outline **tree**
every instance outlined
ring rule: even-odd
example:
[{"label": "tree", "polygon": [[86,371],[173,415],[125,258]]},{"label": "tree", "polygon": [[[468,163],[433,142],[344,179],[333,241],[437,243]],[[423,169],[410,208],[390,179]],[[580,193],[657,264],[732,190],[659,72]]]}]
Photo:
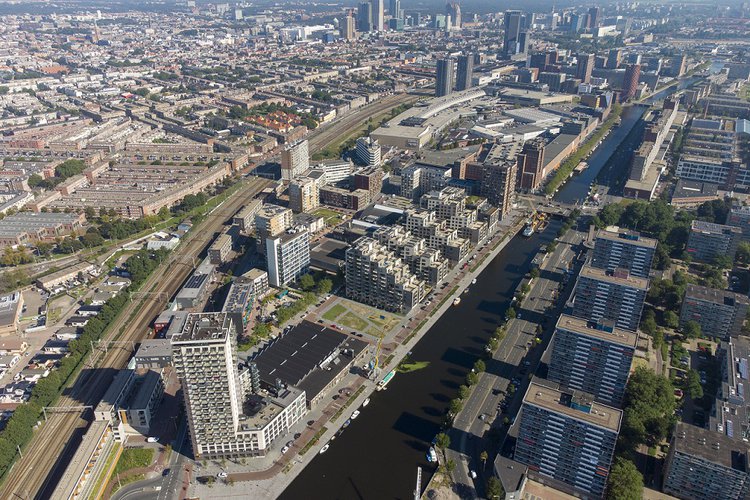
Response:
[{"label": "tree", "polygon": [[486,488],[486,494],[487,498],[491,500],[504,498],[505,492],[499,479],[495,476],[491,476],[487,481]]},{"label": "tree", "polygon": [[530,273],[530,277],[531,279],[535,279],[539,277],[539,269],[536,267],[535,267],[531,269]]},{"label": "tree", "polygon": [[473,386],[474,385],[478,382],[478,376],[475,372],[471,372],[467,374],[466,378],[466,382],[469,386]]},{"label": "tree", "polygon": [[486,365],[484,361],[480,359],[479,359],[474,363],[473,367],[476,373],[481,373],[485,371],[486,369]]},{"label": "tree", "polygon": [[733,264],[732,258],[727,255],[718,255],[714,257],[714,264],[717,268],[722,269],[731,269]]},{"label": "tree", "polygon": [[508,319],[515,319],[517,316],[517,314],[514,307],[510,307],[506,310],[505,317]]},{"label": "tree", "polygon": [[456,415],[460,412],[463,407],[463,402],[459,399],[457,398],[450,401],[449,406],[449,411],[452,415]]},{"label": "tree", "polygon": [[646,309],[643,316],[641,323],[641,330],[648,335],[653,337],[657,329],[657,326],[653,309]]},{"label": "tree", "polygon": [[704,394],[699,375],[696,370],[691,369],[687,373],[685,384],[685,388],[688,395],[691,399],[698,399],[702,398]]},{"label": "tree", "polygon": [[488,454],[486,450],[483,450],[480,454],[480,460],[481,460],[483,464],[483,468],[486,467],[486,462],[488,459]]},{"label": "tree", "polygon": [[317,284],[316,289],[317,293],[323,295],[328,294],[332,290],[333,284],[332,280],[328,278],[322,278]]},{"label": "tree", "polygon": [[41,241],[36,244],[36,246],[37,250],[40,256],[48,256],[51,252],[54,246],[54,244],[49,242]]},{"label": "tree", "polygon": [[741,242],[738,246],[737,251],[735,255],[735,259],[740,263],[745,264],[745,265],[750,264],[750,242]]},{"label": "tree", "polygon": [[315,284],[314,278],[309,274],[304,274],[300,279],[300,285],[303,290],[308,291],[312,290],[314,288]]},{"label": "tree", "polygon": [[435,443],[438,448],[443,449],[447,449],[450,445],[451,441],[449,436],[445,433],[441,432],[442,433],[437,434]]},{"label": "tree", "polygon": [[458,390],[459,398],[464,399],[465,399],[469,396],[470,392],[470,391],[469,387],[465,385],[461,385]]},{"label": "tree", "polygon": [[84,212],[86,219],[90,221],[96,217],[96,212],[94,208],[90,206],[87,206],[84,211]]},{"label": "tree", "polygon": [[702,332],[700,324],[693,320],[688,320],[682,327],[682,331],[684,335],[688,338],[699,338],[702,336]]},{"label": "tree", "polygon": [[664,438],[673,424],[675,404],[674,393],[674,387],[668,378],[658,375],[644,367],[638,367],[630,378],[626,388],[624,406],[625,410],[620,438],[620,447],[625,450],[633,450],[640,444],[645,442],[654,443]]},{"label": "tree", "polygon": [[639,500],[642,498],[643,484],[643,478],[633,462],[622,457],[618,457],[611,469],[607,485],[606,498],[609,500]]},{"label": "tree", "polygon": [[672,329],[676,329],[679,325],[679,316],[675,312],[671,311],[666,311],[664,315],[664,322],[667,327]]}]

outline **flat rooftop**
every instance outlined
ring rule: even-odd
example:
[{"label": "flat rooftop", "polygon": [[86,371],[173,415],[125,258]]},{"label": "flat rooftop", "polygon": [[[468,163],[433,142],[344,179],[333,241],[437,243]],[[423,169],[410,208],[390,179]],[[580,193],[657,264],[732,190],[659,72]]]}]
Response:
[{"label": "flat rooftop", "polygon": [[722,305],[731,306],[738,304],[750,305],[750,299],[743,294],[739,294],[726,290],[715,289],[693,284],[688,284],[686,290],[685,299],[690,298],[718,304]]},{"label": "flat rooftop", "polygon": [[[76,452],[68,464],[62,477],[50,498],[54,500],[71,498],[77,485],[79,480],[88,467],[91,460],[95,453],[99,448],[100,443],[104,440],[109,432],[109,422],[105,421],[93,421],[84,435],[80,444]],[[96,476],[87,477],[87,481],[96,481]],[[101,460],[106,460],[106,455],[97,457]]]},{"label": "flat rooftop", "polygon": [[616,271],[613,273],[606,270],[593,267],[587,264],[581,269],[580,276],[596,280],[640,289],[644,291],[648,289],[649,280],[644,278],[637,277],[629,274]]},{"label": "flat rooftop", "polygon": [[598,230],[596,234],[596,238],[614,241],[621,241],[630,245],[640,246],[646,248],[656,248],[658,240],[642,236],[637,232],[624,229],[617,230],[619,231]]},{"label": "flat rooftop", "polygon": [[243,403],[243,413],[240,415],[239,426],[240,431],[247,431],[261,429],[275,418],[297,398],[303,391],[294,387],[286,387],[280,391],[278,396],[254,394],[250,394]]},{"label": "flat rooftop", "polygon": [[185,323],[181,331],[172,337],[172,344],[184,343],[225,342],[228,335],[235,332],[231,327],[231,318],[225,313],[210,312],[208,313],[195,313],[189,314]]},{"label": "flat rooftop", "polygon": [[558,384],[545,380],[534,378],[530,384],[522,403],[535,406],[554,413],[561,414],[570,418],[587,423],[615,433],[619,432],[622,415],[622,410],[611,407],[595,402],[592,395],[580,391],[570,390],[561,391]]},{"label": "flat rooftop", "polygon": [[10,326],[14,325],[19,313],[19,308],[21,303],[22,297],[20,292],[12,292],[14,293],[0,297],[0,326]]},{"label": "flat rooftop", "polygon": [[153,357],[171,357],[172,353],[171,344],[170,340],[166,339],[144,339],[135,355],[136,358]]},{"label": "flat rooftop", "polygon": [[602,325],[591,322],[584,319],[563,314],[559,319],[556,326],[557,329],[561,329],[611,342],[630,347],[635,348],[639,337],[636,333],[614,327],[610,329],[602,329]]},{"label": "flat rooftop", "polygon": [[701,232],[705,234],[721,234],[736,233],[741,234],[742,230],[739,228],[732,226],[723,225],[700,220],[693,220],[691,227],[692,232]]},{"label": "flat rooftop", "polygon": [[675,452],[691,455],[722,466],[747,473],[747,460],[750,449],[746,442],[730,438],[720,433],[711,431],[703,428],[678,422],[674,431],[674,442]]}]

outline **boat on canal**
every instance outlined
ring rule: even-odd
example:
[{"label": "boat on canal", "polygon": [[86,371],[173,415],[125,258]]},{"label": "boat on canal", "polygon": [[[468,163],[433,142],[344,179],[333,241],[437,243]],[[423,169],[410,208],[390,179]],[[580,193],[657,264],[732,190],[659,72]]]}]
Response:
[{"label": "boat on canal", "polygon": [[370,404],[370,398],[366,398],[363,402],[362,407],[363,408]]},{"label": "boat on canal", "polygon": [[356,419],[360,414],[359,410],[355,410],[352,414],[350,418],[352,420]]},{"label": "boat on canal", "polygon": [[431,446],[428,451],[426,455],[428,462],[432,463],[437,462],[437,455],[434,447]]},{"label": "boat on canal", "polygon": [[319,454],[322,454],[326,452],[329,448],[330,447],[330,443],[328,443],[324,445],[319,452]]},{"label": "boat on canal", "polygon": [[456,306],[460,304],[461,300],[461,298],[460,297],[456,297],[453,302],[453,305]]},{"label": "boat on canal", "polygon": [[395,375],[396,371],[392,370],[387,374],[386,375],[378,384],[377,390],[384,390],[389,382],[392,380]]}]

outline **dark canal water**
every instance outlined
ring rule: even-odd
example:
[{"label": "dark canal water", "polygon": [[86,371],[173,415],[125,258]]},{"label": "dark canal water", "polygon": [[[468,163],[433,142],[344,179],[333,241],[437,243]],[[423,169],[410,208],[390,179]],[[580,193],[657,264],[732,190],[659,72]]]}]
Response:
[{"label": "dark canal water", "polygon": [[516,287],[528,268],[531,260],[540,246],[552,240],[559,228],[559,222],[554,221],[545,232],[528,238],[516,236],[486,268],[468,294],[464,294],[460,304],[448,310],[413,349],[412,358],[418,361],[430,361],[428,368],[407,374],[397,374],[386,390],[373,395],[370,403],[340,437],[333,441],[325,454],[317,456],[279,498],[287,500],[306,498],[323,499],[412,499],[415,484],[417,466],[423,466],[423,487],[433,472],[425,457],[429,444],[439,429],[449,401],[456,396],[457,390],[506,310]]}]

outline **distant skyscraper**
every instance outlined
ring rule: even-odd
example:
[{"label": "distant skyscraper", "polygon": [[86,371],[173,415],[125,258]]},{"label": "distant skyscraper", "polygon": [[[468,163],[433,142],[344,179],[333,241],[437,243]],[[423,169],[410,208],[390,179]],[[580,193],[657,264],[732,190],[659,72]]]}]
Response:
[{"label": "distant skyscraper", "polygon": [[446,16],[450,16],[452,21],[452,27],[457,30],[461,28],[462,21],[461,14],[461,9],[459,3],[454,1],[453,2],[449,1],[446,5],[445,12]]},{"label": "distant skyscraper", "polygon": [[587,83],[590,81],[592,72],[594,66],[594,62],[595,54],[577,54],[576,78],[580,79],[582,82]]},{"label": "distant skyscraper", "polygon": [[373,26],[372,5],[370,2],[363,2],[359,4],[357,17],[357,21],[358,31],[363,33],[371,31]]},{"label": "distant skyscraper", "polygon": [[372,29],[375,31],[385,31],[384,12],[384,0],[371,0],[372,8],[372,19],[373,25]]},{"label": "distant skyscraper", "polygon": [[472,87],[473,67],[474,58],[473,54],[469,53],[458,57],[457,73],[456,90],[466,90]]},{"label": "distant skyscraper", "polygon": [[341,26],[340,31],[341,37],[345,40],[352,40],[356,37],[355,25],[354,12],[351,10],[349,10]]},{"label": "distant skyscraper", "polygon": [[600,8],[595,6],[590,8],[588,14],[589,23],[588,27],[594,29],[598,27],[600,22]]},{"label": "distant skyscraper", "polygon": [[392,18],[400,19],[402,18],[401,13],[401,5],[400,0],[390,0],[389,9],[389,13]]},{"label": "distant skyscraper", "polygon": [[525,35],[521,41],[521,25],[522,15],[521,11],[506,11],[504,18],[504,38],[503,53],[506,58],[510,58],[515,55],[521,53],[525,47]]},{"label": "distant skyscraper", "polygon": [[454,70],[455,64],[453,59],[448,58],[437,60],[435,96],[439,97],[447,95],[451,93],[453,89],[454,75]]},{"label": "distant skyscraper", "polygon": [[622,52],[621,49],[614,48],[610,50],[607,58],[606,65],[606,69],[617,69],[619,66]]}]

